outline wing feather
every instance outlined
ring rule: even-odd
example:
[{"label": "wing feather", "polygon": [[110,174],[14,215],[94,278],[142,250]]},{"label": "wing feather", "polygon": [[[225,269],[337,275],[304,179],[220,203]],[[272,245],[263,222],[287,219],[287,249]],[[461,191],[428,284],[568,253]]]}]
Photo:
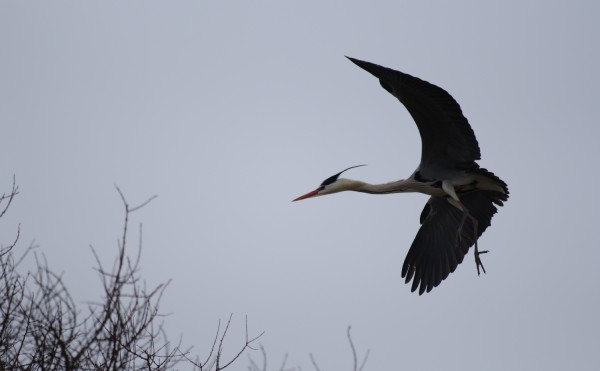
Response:
[{"label": "wing feather", "polygon": [[459,169],[470,169],[477,166],[474,161],[481,159],[480,149],[474,133],[456,100],[445,90],[428,82],[407,74],[371,63],[347,57],[354,63],[378,78],[382,87],[397,98],[406,108],[414,119],[420,133],[422,144],[422,151],[420,168],[424,176],[431,178],[430,174]]},{"label": "wing feather", "polygon": [[[461,232],[461,238],[457,241],[457,232],[462,216],[462,211],[449,203],[445,197],[431,197],[424,208],[429,210],[406,256],[402,269],[402,277],[406,277],[406,284],[412,280],[411,291],[419,290],[419,294],[430,291],[441,283],[462,262],[470,247],[474,244],[473,225],[471,219],[466,219],[465,223]],[[460,195],[461,201],[470,212],[478,221],[478,238],[490,226],[492,217],[497,211],[494,201],[494,194],[486,191],[475,190]]]}]

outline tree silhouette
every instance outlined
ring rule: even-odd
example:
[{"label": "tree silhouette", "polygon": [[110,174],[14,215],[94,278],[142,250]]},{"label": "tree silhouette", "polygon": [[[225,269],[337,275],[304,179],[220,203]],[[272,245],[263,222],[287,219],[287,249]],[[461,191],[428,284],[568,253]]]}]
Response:
[{"label": "tree silhouette", "polygon": [[[96,261],[95,269],[102,283],[102,296],[97,302],[88,303],[86,308],[80,308],[72,298],[61,276],[50,269],[44,255],[36,253],[32,244],[19,257],[14,254],[20,234],[20,224],[13,242],[0,250],[0,371],[17,369],[32,370],[60,369],[69,370],[91,369],[96,370],[160,370],[171,369],[180,362],[187,363],[191,368],[203,371],[220,371],[233,364],[262,334],[249,338],[246,318],[246,340],[235,355],[229,360],[223,360],[223,343],[232,320],[231,315],[222,332],[220,320],[212,347],[203,362],[198,355],[192,360],[189,348],[182,348],[181,341],[173,344],[168,340],[164,330],[159,305],[168,282],[148,289],[140,274],[140,264],[142,248],[142,224],[139,225],[139,242],[135,254],[129,256],[129,216],[152,201],[156,195],[135,207],[129,205],[121,190],[116,187],[124,206],[124,223],[121,237],[118,242],[117,255],[111,268],[102,264],[94,248],[90,248]],[[13,176],[12,190],[0,197],[0,219],[4,216],[18,193],[18,187]],[[18,272],[22,262],[32,254],[35,259],[36,269],[25,274]]]}]

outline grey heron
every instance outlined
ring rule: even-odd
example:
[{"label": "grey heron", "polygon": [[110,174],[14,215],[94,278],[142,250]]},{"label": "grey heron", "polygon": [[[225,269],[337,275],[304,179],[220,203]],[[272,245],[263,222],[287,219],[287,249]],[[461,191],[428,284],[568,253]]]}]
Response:
[{"label": "grey heron", "polygon": [[474,245],[474,254],[478,276],[481,268],[486,273],[479,255],[489,251],[479,251],[477,240],[490,225],[492,217],[509,197],[507,184],[491,172],[479,166],[476,161],[481,159],[480,149],[474,133],[457,102],[442,88],[407,74],[371,63],[348,57],[354,63],[378,78],[382,87],[396,98],[405,106],[417,125],[422,143],[421,160],[416,170],[406,179],[380,184],[370,184],[362,181],[340,178],[342,173],[357,166],[346,169],[326,179],[317,189],[293,200],[294,201],[346,191],[354,191],[375,194],[384,194],[410,192],[419,192],[430,196],[420,216],[420,228],[406,256],[401,273],[406,283],[412,282],[411,292],[419,289],[419,294],[430,291],[441,283],[462,262],[470,247]]}]

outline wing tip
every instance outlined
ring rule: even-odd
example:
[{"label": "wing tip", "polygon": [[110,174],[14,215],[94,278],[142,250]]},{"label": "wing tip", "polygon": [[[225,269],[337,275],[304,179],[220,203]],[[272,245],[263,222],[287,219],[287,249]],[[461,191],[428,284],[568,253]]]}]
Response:
[{"label": "wing tip", "polygon": [[351,62],[378,78],[381,79],[384,75],[390,69],[373,63],[357,59],[352,57],[346,56]]},{"label": "wing tip", "polygon": [[346,55],[345,57],[358,66],[364,69],[367,69],[364,67],[371,63],[369,62],[363,61],[356,58],[351,57]]}]

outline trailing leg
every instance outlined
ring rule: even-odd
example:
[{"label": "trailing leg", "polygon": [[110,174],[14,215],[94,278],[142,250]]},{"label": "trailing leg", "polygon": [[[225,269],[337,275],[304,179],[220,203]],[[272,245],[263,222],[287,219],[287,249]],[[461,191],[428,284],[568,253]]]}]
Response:
[{"label": "trailing leg", "polygon": [[473,225],[474,255],[478,274],[479,276],[482,269],[485,274],[486,272],[481,260],[480,255],[490,252],[487,250],[480,252],[478,248],[478,220],[473,216],[470,213],[463,203],[460,200],[454,189],[454,187],[450,181],[442,181],[442,189],[448,194],[448,201],[464,213],[463,214],[457,230],[457,234],[456,241],[457,245],[463,240],[462,232],[466,219],[469,218]]}]

